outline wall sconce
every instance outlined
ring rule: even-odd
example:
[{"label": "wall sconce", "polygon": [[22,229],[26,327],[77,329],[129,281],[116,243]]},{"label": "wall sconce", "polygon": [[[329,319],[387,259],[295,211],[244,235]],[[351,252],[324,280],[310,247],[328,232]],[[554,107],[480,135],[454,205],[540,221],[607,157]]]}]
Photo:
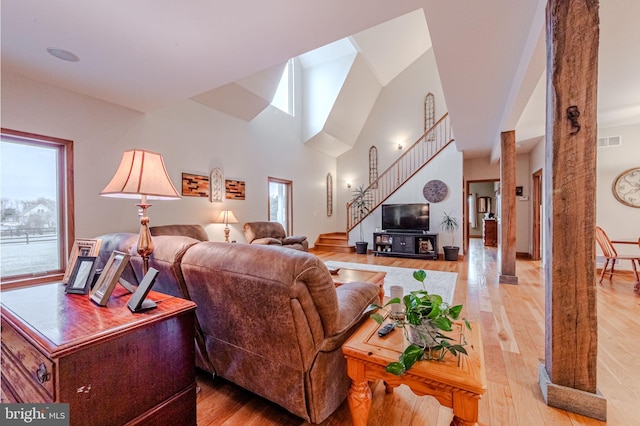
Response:
[{"label": "wall sconce", "polygon": [[400,143],[397,144],[397,149],[400,150],[404,149],[403,148],[403,145]]},{"label": "wall sconce", "polygon": [[346,186],[349,190],[350,189],[352,185],[351,184],[350,182],[346,182]]}]

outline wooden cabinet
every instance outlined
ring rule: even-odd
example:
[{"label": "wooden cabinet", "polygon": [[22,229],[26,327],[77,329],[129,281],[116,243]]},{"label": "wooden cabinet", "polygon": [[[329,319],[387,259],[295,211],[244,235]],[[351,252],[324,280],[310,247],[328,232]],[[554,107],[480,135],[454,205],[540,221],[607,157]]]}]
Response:
[{"label": "wooden cabinet", "polygon": [[485,246],[497,246],[497,221],[494,219],[483,219],[483,242]]},{"label": "wooden cabinet", "polygon": [[374,248],[374,255],[386,256],[407,257],[437,260],[438,256],[437,234],[413,233],[402,233],[382,232],[373,234]]},{"label": "wooden cabinet", "polygon": [[118,287],[105,307],[96,306],[86,295],[65,294],[63,284],[52,283],[43,285],[6,291],[2,292],[1,317],[1,403],[18,402],[44,403],[55,402],[69,403],[71,425],[87,425],[140,424],[159,425],[196,425],[196,401],[194,335],[194,303],[189,301],[153,292],[148,296],[158,304],[157,308],[138,314],[132,314],[126,306],[131,294]]}]

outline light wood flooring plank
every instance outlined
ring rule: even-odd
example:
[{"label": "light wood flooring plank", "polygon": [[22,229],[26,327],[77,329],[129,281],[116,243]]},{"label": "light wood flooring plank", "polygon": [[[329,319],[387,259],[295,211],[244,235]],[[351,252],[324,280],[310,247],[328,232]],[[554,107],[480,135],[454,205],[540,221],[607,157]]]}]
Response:
[{"label": "light wood flooring plank", "polygon": [[[637,358],[640,350],[640,296],[633,291],[633,274],[615,272],[612,280],[605,279],[602,284],[597,284],[598,305],[598,387],[608,401],[608,423],[602,422],[547,406],[544,402],[538,383],[538,367],[544,357],[544,334],[545,314],[544,273],[539,261],[518,259],[516,263],[519,285],[498,284],[497,248],[483,246],[481,239],[471,239],[469,252],[463,261],[452,262],[380,257],[347,253],[316,253],[321,259],[453,272],[459,273],[453,303],[464,303],[463,316],[480,324],[484,345],[488,390],[479,403],[479,420],[481,425],[529,426],[552,425],[592,426],[599,425],[634,426],[640,423],[640,363]],[[219,378],[214,380],[199,372],[198,383],[201,388],[197,401],[198,425],[241,425],[250,424],[262,426],[307,425],[304,421],[267,401]],[[373,398],[369,426],[403,425],[440,426],[448,425],[452,418],[452,410],[441,407],[432,397],[419,397],[403,386],[396,388],[393,394],[386,394],[382,383],[376,382],[372,384]],[[321,425],[325,426],[352,425],[346,401]]]}]

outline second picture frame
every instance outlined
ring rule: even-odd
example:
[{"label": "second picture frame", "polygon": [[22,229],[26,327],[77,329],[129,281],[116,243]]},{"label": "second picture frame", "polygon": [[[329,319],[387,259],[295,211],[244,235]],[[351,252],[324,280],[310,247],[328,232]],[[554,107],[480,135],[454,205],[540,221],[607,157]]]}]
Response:
[{"label": "second picture frame", "polygon": [[96,283],[91,291],[90,296],[91,300],[101,306],[106,306],[109,299],[129,259],[129,254],[117,251],[114,251],[106,263]]}]

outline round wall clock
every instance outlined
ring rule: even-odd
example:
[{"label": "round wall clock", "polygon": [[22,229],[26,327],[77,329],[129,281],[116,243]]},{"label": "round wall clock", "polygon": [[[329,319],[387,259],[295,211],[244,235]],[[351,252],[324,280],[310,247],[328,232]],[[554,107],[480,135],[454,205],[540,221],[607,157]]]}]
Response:
[{"label": "round wall clock", "polygon": [[426,200],[430,202],[436,203],[441,201],[445,199],[448,194],[448,187],[443,181],[439,180],[431,180],[425,184],[423,190],[423,194]]},{"label": "round wall clock", "polygon": [[625,171],[618,176],[614,181],[612,190],[615,197],[621,203],[631,207],[640,208],[640,167],[636,167]]}]

